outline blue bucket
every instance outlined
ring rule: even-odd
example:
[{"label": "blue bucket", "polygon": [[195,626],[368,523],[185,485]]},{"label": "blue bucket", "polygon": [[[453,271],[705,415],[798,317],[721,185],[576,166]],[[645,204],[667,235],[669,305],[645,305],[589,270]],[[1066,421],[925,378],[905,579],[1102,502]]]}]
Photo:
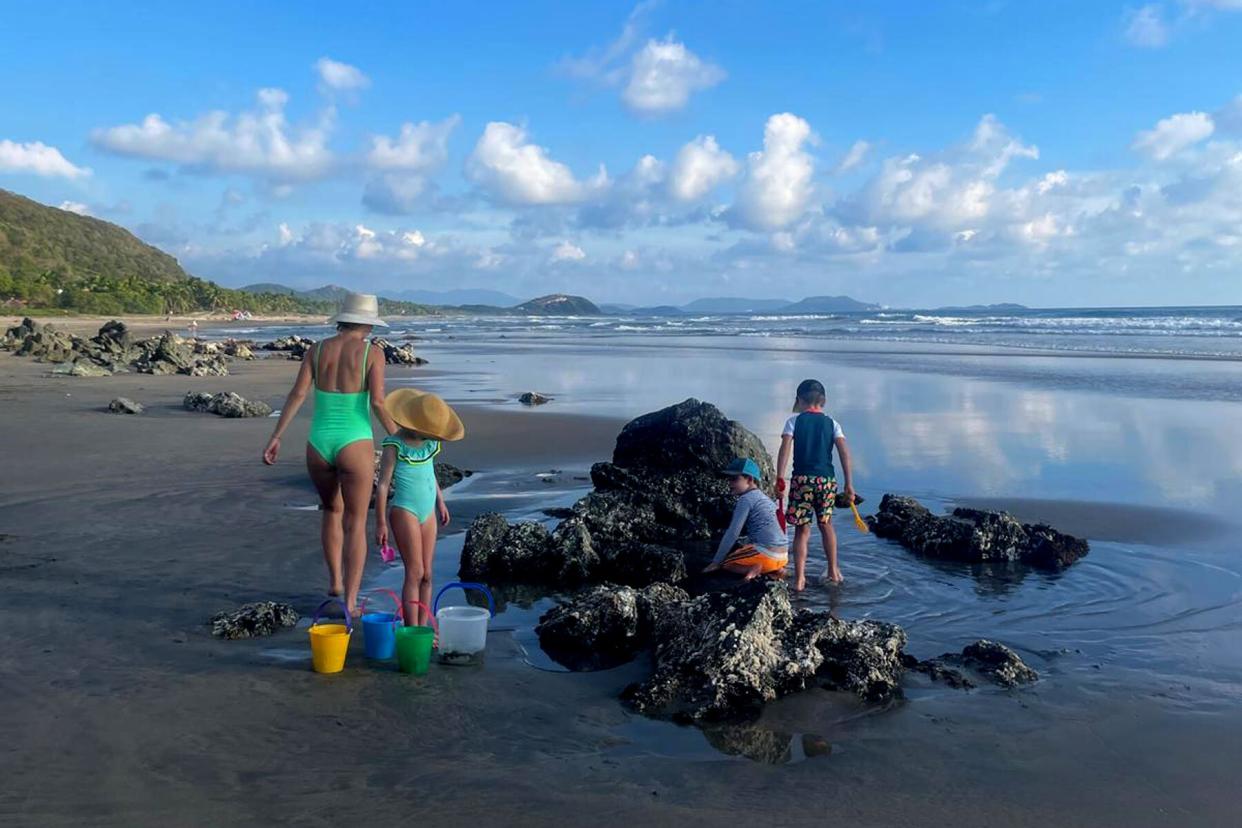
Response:
[{"label": "blue bucket", "polygon": [[390,590],[379,590],[390,595],[398,606],[397,612],[365,612],[366,597],[363,601],[361,620],[363,629],[365,654],[367,658],[378,660],[388,660],[394,657],[396,642],[396,629],[401,617],[400,600]]}]

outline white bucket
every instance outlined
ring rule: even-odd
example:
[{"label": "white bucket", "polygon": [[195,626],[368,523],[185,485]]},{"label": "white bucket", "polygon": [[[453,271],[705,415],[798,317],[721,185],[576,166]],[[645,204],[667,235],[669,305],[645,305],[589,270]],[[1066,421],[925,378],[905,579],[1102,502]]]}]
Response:
[{"label": "white bucket", "polygon": [[451,663],[458,663],[476,660],[480,657],[485,648],[490,613],[488,609],[469,606],[451,606],[441,608],[435,613],[439,628],[439,638],[438,651],[440,660]]}]

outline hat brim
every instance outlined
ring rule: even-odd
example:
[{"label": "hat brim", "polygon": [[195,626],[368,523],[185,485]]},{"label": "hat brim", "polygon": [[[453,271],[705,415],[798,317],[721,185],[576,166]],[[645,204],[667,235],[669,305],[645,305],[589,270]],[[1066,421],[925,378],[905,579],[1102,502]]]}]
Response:
[{"label": "hat brim", "polygon": [[433,439],[449,442],[461,440],[465,435],[464,425],[451,406],[447,406],[450,416],[449,422],[440,427],[434,426],[411,415],[411,403],[416,399],[430,393],[409,388],[398,389],[387,396],[384,401],[385,410],[397,425]]},{"label": "hat brim", "polygon": [[368,325],[379,327],[389,327],[388,323],[376,316],[346,312],[342,312],[329,317],[328,324],[346,323]]}]

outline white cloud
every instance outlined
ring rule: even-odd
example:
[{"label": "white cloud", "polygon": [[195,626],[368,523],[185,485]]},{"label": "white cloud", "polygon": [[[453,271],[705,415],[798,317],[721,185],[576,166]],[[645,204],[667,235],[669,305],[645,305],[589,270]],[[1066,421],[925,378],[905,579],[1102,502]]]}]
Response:
[{"label": "white cloud", "polygon": [[622,90],[622,101],[632,111],[645,116],[657,116],[679,110],[685,107],[693,93],[713,87],[725,79],[726,73],[722,68],[699,57],[670,32],[663,40],[649,39],[640,47],[646,13],[657,4],[653,0],[646,0],[635,6],[617,38],[605,47],[591,49],[583,57],[561,60],[560,68],[571,76]]},{"label": "white cloud", "polygon": [[370,86],[370,78],[356,67],[324,57],[318,60],[315,67],[320,79],[320,85],[321,91],[330,92],[357,92]]},{"label": "white cloud", "polygon": [[668,181],[669,192],[675,199],[685,202],[699,200],[720,184],[736,175],[739,169],[737,161],[726,151],[719,147],[713,135],[698,137],[681,148],[673,162]]},{"label": "white cloud", "polygon": [[529,142],[524,128],[503,122],[491,122],[486,127],[467,162],[466,171],[469,178],[500,200],[515,205],[566,204],[580,201],[607,185],[607,176],[602,164],[596,177],[584,182],[577,180],[567,166],[550,158],[546,149]]},{"label": "white cloud", "polygon": [[398,170],[418,172],[426,172],[442,165],[448,156],[447,143],[451,134],[460,123],[460,116],[455,114],[439,123],[425,122],[403,124],[399,136],[395,139],[384,136],[372,137],[371,147],[367,155],[367,163],[371,168],[379,170]]},{"label": "white cloud", "polygon": [[765,126],[763,151],[749,153],[746,173],[730,215],[739,225],[756,230],[772,230],[784,227],[800,216],[806,210],[812,195],[813,159],[803,146],[815,140],[810,127],[805,120],[789,113],[770,116]]},{"label": "white cloud", "polygon": [[77,214],[83,216],[91,216],[92,213],[89,207],[84,203],[66,200],[61,202],[59,209]]},{"label": "white cloud", "polygon": [[1149,4],[1140,8],[1128,10],[1125,15],[1125,38],[1132,45],[1145,48],[1158,48],[1166,45],[1169,39],[1169,29],[1163,15],[1163,7],[1158,4]]},{"label": "white cloud", "polygon": [[550,257],[552,262],[580,262],[586,259],[586,254],[582,248],[568,241],[562,241],[553,249]]},{"label": "white cloud", "polygon": [[847,172],[861,165],[865,159],[872,146],[866,140],[857,140],[850,148],[835,168],[835,172],[839,174]]},{"label": "white cloud", "polygon": [[1140,132],[1132,145],[1134,149],[1157,161],[1163,161],[1198,143],[1211,136],[1215,128],[1212,117],[1202,112],[1178,113],[1158,122],[1153,130]]},{"label": "white cloud", "polygon": [[663,114],[685,108],[692,93],[710,88],[724,80],[726,72],[718,66],[704,61],[670,35],[663,40],[649,40],[643,48],[633,56],[628,80],[622,92],[622,100],[634,111],[649,115]]},{"label": "white cloud", "polygon": [[289,96],[283,90],[267,88],[257,92],[257,108],[234,115],[221,111],[209,112],[190,122],[170,123],[158,114],[150,114],[140,123],[93,130],[91,141],[98,148],[123,156],[170,162],[211,172],[252,174],[278,181],[304,180],[321,176],[328,172],[334,159],[326,144],[335,119],[333,109],[326,109],[316,124],[291,129],[283,112]]},{"label": "white cloud", "polygon": [[27,173],[47,177],[60,177],[74,179],[91,176],[91,169],[76,166],[67,160],[57,148],[46,145],[41,142],[17,143],[7,139],[0,141],[0,173]]}]

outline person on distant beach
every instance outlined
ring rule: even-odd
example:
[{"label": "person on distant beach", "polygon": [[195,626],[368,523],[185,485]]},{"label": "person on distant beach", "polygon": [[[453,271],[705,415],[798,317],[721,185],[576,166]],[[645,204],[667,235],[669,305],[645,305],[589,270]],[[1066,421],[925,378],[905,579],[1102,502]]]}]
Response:
[{"label": "person on distant beach", "polygon": [[[729,572],[742,575],[744,580],[751,580],[761,575],[782,573],[787,565],[787,536],[780,528],[776,515],[776,504],[760,489],[761,471],[753,459],[737,458],[721,473],[730,477],[730,489],[738,498],[730,524],[719,545],[714,559],[703,571],[707,573],[722,569]],[[750,543],[734,548],[739,536],[744,532]]]},{"label": "person on distant beach", "polygon": [[375,459],[371,415],[376,417],[389,435],[398,429],[384,408],[384,358],[371,358],[370,334],[374,326],[388,327],[379,317],[376,296],[350,293],[344,297],[340,312],[327,321],[337,324],[337,334],[318,343],[304,354],[300,369],[262,457],[269,466],[277,461],[282,436],[313,387],[315,402],[306,451],[307,471],[319,494],[322,509],[321,540],[329,577],[329,596],[344,596],[348,611],[354,615],[367,552],[366,522],[373,488]]},{"label": "person on distant beach", "polygon": [[[427,625],[430,619],[424,607],[411,612],[412,602],[421,601],[425,608],[431,606],[434,549],[437,537],[437,518],[441,526],[449,525],[450,517],[434,472],[434,458],[440,453],[442,441],[456,441],[465,437],[465,429],[457,414],[439,397],[430,393],[405,388],[392,391],[385,400],[385,409],[400,431],[384,439],[376,502],[377,543],[382,547],[389,545],[389,522],[405,567],[402,597],[406,626]],[[391,513],[388,509],[390,491],[393,495]]]},{"label": "person on distant beach", "polygon": [[793,413],[784,426],[777,464],[777,489],[780,494],[785,486],[785,471],[792,456],[793,464],[789,488],[789,519],[794,527],[795,592],[805,589],[805,566],[808,553],[811,524],[816,517],[828,565],[827,580],[837,584],[843,580],[838,564],[836,535],[831,522],[837,490],[832,454],[834,445],[840,459],[845,484],[844,495],[851,503],[855,495],[853,490],[850,456],[841,426],[822,411],[827,397],[824,386],[818,380],[808,379],[798,385]]}]

